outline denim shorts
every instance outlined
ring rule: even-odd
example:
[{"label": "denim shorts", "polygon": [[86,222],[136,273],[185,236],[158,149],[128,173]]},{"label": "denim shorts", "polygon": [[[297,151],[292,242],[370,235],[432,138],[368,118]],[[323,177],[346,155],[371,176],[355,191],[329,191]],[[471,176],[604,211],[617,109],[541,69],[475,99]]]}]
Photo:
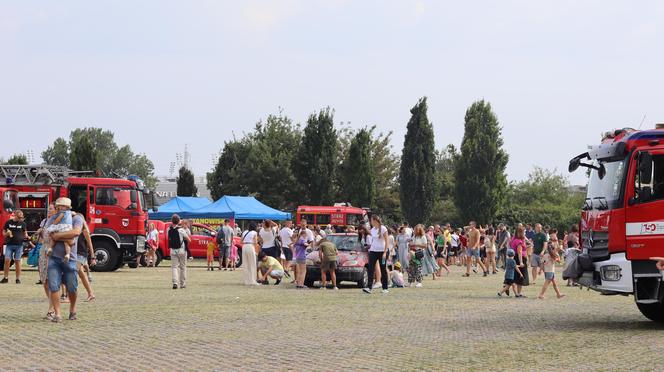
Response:
[{"label": "denim shorts", "polygon": [[50,292],[59,292],[63,280],[69,293],[76,293],[78,284],[77,277],[77,262],[74,260],[70,260],[67,264],[60,258],[52,256],[48,258],[48,268],[47,273],[48,285]]},{"label": "denim shorts", "polygon": [[23,253],[23,245],[6,245],[4,251],[5,259],[8,259],[16,261],[20,261],[22,257]]},{"label": "denim shorts", "polygon": [[553,280],[555,276],[554,273],[555,272],[546,272],[544,273],[545,279],[546,280]]},{"label": "denim shorts", "polygon": [[77,255],[77,259],[78,263],[79,263],[84,266],[88,265],[88,258],[87,256]]},{"label": "denim shorts", "polygon": [[531,267],[535,268],[540,266],[541,262],[541,256],[533,253],[532,255],[531,253]]},{"label": "denim shorts", "polygon": [[269,274],[272,277],[283,278],[284,274],[284,271],[282,270],[271,270]]},{"label": "denim shorts", "polygon": [[468,257],[472,257],[474,256],[476,257],[480,257],[480,254],[479,249],[475,249],[467,248],[466,250],[466,254]]}]

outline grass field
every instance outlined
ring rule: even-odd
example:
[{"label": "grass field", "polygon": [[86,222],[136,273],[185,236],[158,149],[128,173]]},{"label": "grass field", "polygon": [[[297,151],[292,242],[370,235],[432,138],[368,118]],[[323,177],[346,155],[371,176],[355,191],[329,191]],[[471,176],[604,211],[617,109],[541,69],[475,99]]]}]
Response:
[{"label": "grass field", "polygon": [[248,288],[240,284],[242,272],[208,272],[198,260],[190,265],[188,287],[182,290],[171,290],[169,260],[160,268],[123,269],[110,273],[94,273],[95,303],[80,303],[78,320],[55,324],[42,320],[46,310],[46,303],[35,271],[25,272],[21,286],[14,284],[12,271],[9,284],[0,285],[0,369],[63,370],[266,370],[493,370],[511,369],[542,370],[661,370],[664,362],[664,329],[641,316],[630,297],[605,297],[593,292],[563,287],[567,297],[558,301],[550,291],[548,300],[534,300],[539,286],[526,288],[527,299],[499,298],[495,295],[502,281],[501,276],[463,278],[458,268],[441,280],[425,279],[424,288],[394,289],[387,295],[376,293],[368,296],[355,287],[347,286],[338,291],[312,289],[297,291],[289,284]]}]

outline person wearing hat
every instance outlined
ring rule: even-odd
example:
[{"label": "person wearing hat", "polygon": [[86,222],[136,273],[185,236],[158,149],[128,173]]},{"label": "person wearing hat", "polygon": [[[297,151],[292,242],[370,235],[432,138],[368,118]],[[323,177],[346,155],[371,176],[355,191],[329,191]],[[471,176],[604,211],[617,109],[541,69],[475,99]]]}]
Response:
[{"label": "person wearing hat", "polygon": [[[515,253],[514,249],[507,249],[506,254],[507,258],[505,264],[505,273],[503,286],[501,291],[497,294],[500,298],[504,292],[508,297],[510,294],[510,288],[512,288],[517,297],[519,297],[516,289],[515,278],[515,274],[518,274],[522,279],[523,275],[521,270],[514,259]],[[527,271],[527,267],[525,270]]]},{"label": "person wearing hat", "polygon": [[3,231],[5,240],[4,265],[4,276],[0,283],[8,283],[9,270],[12,258],[16,265],[16,284],[20,284],[21,268],[21,260],[23,253],[23,241],[28,238],[26,226],[23,213],[21,210],[15,210],[11,219],[10,219],[4,224]]},{"label": "person wearing hat", "polygon": [[403,288],[405,283],[404,280],[401,263],[397,261],[394,265],[394,270],[392,270],[389,274],[391,283],[393,288]]},{"label": "person wearing hat", "polygon": [[[57,199],[55,203],[56,213],[52,218],[52,222],[46,230],[48,233],[67,232],[72,230],[72,223],[71,202],[70,198],[62,197]],[[65,253],[63,259],[65,263],[69,262],[71,255],[71,248],[74,243],[73,239],[70,241],[63,241],[65,250]],[[52,253],[53,247],[49,246],[46,253],[49,257]]]}]

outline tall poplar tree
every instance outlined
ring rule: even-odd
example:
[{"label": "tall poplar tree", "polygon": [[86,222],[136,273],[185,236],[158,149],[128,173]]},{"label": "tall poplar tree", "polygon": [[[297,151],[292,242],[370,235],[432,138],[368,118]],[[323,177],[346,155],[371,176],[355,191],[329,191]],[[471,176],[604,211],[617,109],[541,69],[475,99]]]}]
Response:
[{"label": "tall poplar tree", "polygon": [[465,116],[465,129],[460,151],[460,157],[456,160],[455,203],[464,222],[475,220],[479,223],[484,224],[492,222],[505,196],[507,184],[505,171],[508,160],[508,154],[502,149],[503,143],[499,123],[496,116],[493,112],[490,103],[480,100],[472,104],[467,110]]},{"label": "tall poplar tree", "polygon": [[371,151],[372,141],[370,133],[367,129],[361,129],[352,139],[342,168],[343,172],[341,176],[342,182],[342,194],[353,206],[368,207],[373,208],[375,197],[375,171],[372,165]]},{"label": "tall poplar tree", "polygon": [[407,131],[402,152],[399,177],[400,183],[400,192],[401,208],[404,216],[410,224],[423,223],[427,222],[431,215],[435,201],[436,183],[434,171],[436,159],[433,128],[427,117],[427,100],[424,96],[410,111],[411,117],[407,125]]},{"label": "tall poplar tree", "polygon": [[293,161],[293,171],[301,187],[301,202],[317,205],[332,205],[336,193],[335,174],[337,166],[338,140],[333,120],[334,112],[329,107],[316,114],[310,115],[304,129],[304,133],[297,152],[297,156]]}]

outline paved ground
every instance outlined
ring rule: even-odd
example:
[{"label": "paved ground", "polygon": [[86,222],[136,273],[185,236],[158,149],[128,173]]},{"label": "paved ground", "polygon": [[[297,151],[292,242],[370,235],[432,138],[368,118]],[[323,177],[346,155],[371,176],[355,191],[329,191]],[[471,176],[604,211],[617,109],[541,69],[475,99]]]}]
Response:
[{"label": "paved ground", "polygon": [[496,298],[501,280],[500,276],[463,278],[458,269],[441,280],[426,279],[424,288],[393,289],[389,295],[367,295],[350,286],[338,292],[318,290],[297,291],[289,285],[249,288],[240,285],[241,272],[208,272],[197,263],[198,267],[191,268],[188,289],[174,291],[170,287],[170,272],[168,267],[127,269],[112,273],[95,273],[93,282],[98,299],[93,303],[81,303],[78,321],[53,324],[42,320],[46,306],[41,287],[35,285],[37,272],[26,272],[22,285],[9,284],[0,285],[0,369],[66,370],[210,370],[343,370],[498,370],[503,369],[574,370],[661,370],[664,362],[664,330],[642,317],[629,297],[602,297],[596,293],[564,288],[567,299],[534,300],[536,288],[527,288],[528,299]]}]

